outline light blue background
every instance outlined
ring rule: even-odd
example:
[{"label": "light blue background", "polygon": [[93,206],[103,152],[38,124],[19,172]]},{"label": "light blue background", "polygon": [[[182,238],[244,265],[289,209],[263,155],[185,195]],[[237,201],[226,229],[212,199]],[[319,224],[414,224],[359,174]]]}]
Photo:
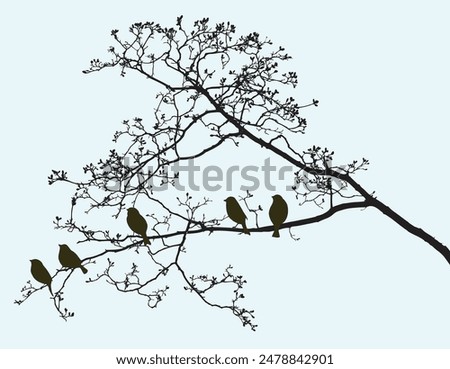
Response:
[{"label": "light blue background", "polygon": [[[446,244],[450,244],[448,209],[450,205],[448,159],[450,77],[448,1],[228,1],[224,2],[198,1],[106,1],[37,1],[2,2],[0,14],[1,42],[1,84],[2,226],[0,348],[378,348],[450,348],[450,266],[429,245],[411,235],[374,209],[343,212],[324,222],[294,230],[301,242],[288,241],[287,234],[276,244],[268,235],[255,235],[248,239],[234,235],[199,238],[189,245],[184,263],[191,273],[219,273],[230,263],[247,278],[245,306],[256,310],[257,333],[241,327],[237,319],[229,313],[207,307],[194,296],[184,291],[178,279],[172,279],[170,293],[157,310],[149,310],[141,297],[118,293],[105,283],[84,285],[81,274],[72,280],[66,292],[66,305],[77,313],[67,324],[58,317],[45,294],[38,294],[19,307],[12,304],[29,275],[29,258],[41,258],[52,271],[58,266],[54,249],[62,240],[74,245],[77,237],[54,231],[51,222],[56,214],[66,214],[72,189],[63,185],[48,187],[46,177],[51,169],[63,168],[78,176],[82,165],[103,156],[111,146],[110,139],[122,120],[136,116],[151,118],[154,91],[143,78],[120,78],[116,70],[85,76],[81,74],[91,58],[107,56],[105,50],[112,42],[109,33],[114,28],[125,31],[130,23],[147,19],[173,26],[176,16],[185,14],[186,23],[208,15],[214,22],[231,20],[241,33],[255,31],[286,47],[294,58],[290,67],[299,73],[301,85],[294,92],[299,100],[320,99],[320,107],[304,112],[309,121],[308,134],[302,137],[299,146],[326,145],[336,150],[336,162],[345,163],[363,156],[372,161],[368,171],[357,176],[357,180],[393,209]],[[89,253],[80,246],[76,248],[81,256]],[[266,153],[255,151],[262,163]]]}]

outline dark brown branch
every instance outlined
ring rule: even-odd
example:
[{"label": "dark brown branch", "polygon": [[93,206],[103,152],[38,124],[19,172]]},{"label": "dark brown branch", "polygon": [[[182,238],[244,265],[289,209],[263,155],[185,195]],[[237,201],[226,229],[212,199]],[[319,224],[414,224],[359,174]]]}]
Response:
[{"label": "dark brown branch", "polygon": [[364,197],[367,204],[376,208],[412,234],[413,234],[428,243],[444,257],[450,265],[450,251],[447,247],[423,230],[413,225],[383,203],[375,198],[370,194],[349,175],[344,173],[340,173],[331,169],[319,170],[310,167],[275,146],[256,136],[246,129],[243,122],[227,113],[209,94],[208,91],[201,86],[197,86],[198,91],[206,96],[210,103],[244,135],[254,142],[276,154],[292,164],[308,173],[316,175],[325,175],[337,178],[348,183],[358,192]]},{"label": "dark brown branch", "polygon": [[443,244],[422,229],[417,227],[413,225],[390,208],[377,199],[373,197],[367,201],[371,206],[377,208],[381,212],[390,218],[398,224],[407,231],[423,240],[429,244],[444,257],[450,265],[450,250]]},{"label": "dark brown branch", "polygon": [[[325,212],[317,216],[286,222],[280,226],[280,229],[290,228],[315,223],[326,219],[340,211],[357,208],[365,208],[371,205],[366,201],[362,201],[360,202],[351,202],[337,205]],[[230,232],[241,233],[242,229],[234,227],[201,227],[203,228],[179,231],[170,233],[152,236],[148,235],[149,240],[165,239],[173,237],[185,236],[188,234],[194,234],[220,232]],[[119,253],[125,250],[135,247],[143,242],[141,241],[137,242],[122,248],[108,249],[98,254],[83,259],[82,262],[95,259],[110,253]],[[250,233],[271,232],[275,231],[273,226],[264,226],[257,228],[249,228]]]}]

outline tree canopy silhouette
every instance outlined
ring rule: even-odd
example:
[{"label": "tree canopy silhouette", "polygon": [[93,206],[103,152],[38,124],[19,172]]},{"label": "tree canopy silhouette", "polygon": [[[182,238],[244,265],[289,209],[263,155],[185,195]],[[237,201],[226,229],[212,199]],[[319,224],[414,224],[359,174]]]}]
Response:
[{"label": "tree canopy silhouette", "polygon": [[[105,280],[119,291],[142,295],[150,308],[156,307],[168,292],[169,286],[160,283],[169,272],[178,273],[186,288],[209,306],[230,311],[245,325],[255,330],[254,311],[243,306],[245,277],[234,273],[232,265],[226,266],[223,272],[216,275],[203,274],[187,275],[181,259],[188,246],[187,240],[202,233],[216,237],[225,232],[243,232],[242,226],[227,227],[224,202],[218,204],[204,195],[198,199],[191,193],[175,192],[180,174],[168,172],[167,166],[207,156],[223,145],[230,144],[238,150],[242,141],[253,144],[256,153],[263,151],[295,167],[291,198],[284,197],[289,204],[289,209],[309,203],[317,205],[317,214],[311,217],[292,219],[283,223],[287,210],[282,209],[276,229],[290,229],[321,221],[347,209],[374,207],[410,233],[424,240],[450,262],[450,250],[425,231],[413,225],[360,185],[354,178],[355,173],[367,169],[369,162],[365,158],[343,165],[333,165],[333,151],[316,145],[301,151],[295,143],[297,135],[305,133],[307,122],[300,113],[303,108],[319,105],[317,99],[302,105],[287,93],[298,84],[297,73],[284,70],[285,62],[291,58],[282,47],[275,47],[271,40],[255,32],[240,36],[236,36],[236,27],[228,22],[213,24],[206,18],[194,22],[191,28],[185,26],[181,15],[170,29],[153,22],[134,23],[129,29],[129,35],[122,37],[117,29],[111,32],[115,44],[108,49],[112,57],[109,61],[94,59],[83,73],[88,74],[110,68],[118,68],[122,77],[131,72],[139,74],[160,87],[154,111],[154,120],[148,123],[139,117],[124,121],[123,128],[114,133],[113,141],[118,147],[110,150],[106,157],[82,167],[86,176],[82,179],[71,179],[66,170],[53,170],[48,179],[50,186],[60,181],[74,187],[68,218],[56,217],[54,223],[56,229],[73,232],[79,236],[78,243],[93,243],[102,249],[81,259],[81,265],[104,263],[103,272],[88,276],[87,283]],[[139,218],[138,235],[128,228],[126,234],[98,227],[96,223],[85,226],[79,219],[84,214],[89,215],[94,210],[110,213],[125,224],[128,208],[138,208],[145,219]],[[246,225],[250,234],[264,232],[268,234],[268,242],[274,242],[270,236],[275,230],[273,224],[260,225],[258,219],[262,208],[255,203],[254,194],[248,192],[239,198],[244,210],[251,215]],[[52,274],[53,303],[62,318],[67,319],[75,314],[62,307],[64,290],[75,269],[63,266]],[[139,255],[139,262],[133,261],[129,270],[123,273],[114,272],[122,256],[128,253]],[[20,304],[39,291],[46,291],[46,285],[35,287],[29,280],[22,290],[22,297],[14,302]],[[228,303],[217,302],[210,292],[230,285],[233,291]],[[167,201],[155,188],[155,180],[173,190],[173,201]],[[223,217],[209,215],[208,209],[221,206]],[[239,211],[239,223],[245,224],[245,219]],[[241,235],[246,242],[251,242],[251,237]]]}]

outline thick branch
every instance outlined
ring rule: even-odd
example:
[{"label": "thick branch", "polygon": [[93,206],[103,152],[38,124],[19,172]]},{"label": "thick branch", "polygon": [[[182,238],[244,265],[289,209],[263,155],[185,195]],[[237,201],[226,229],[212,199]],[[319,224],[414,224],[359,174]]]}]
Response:
[{"label": "thick branch", "polygon": [[420,238],[429,244],[445,258],[450,265],[450,250],[444,245],[422,229],[415,226],[410,223],[402,217],[397,213],[377,199],[372,197],[372,198],[367,200],[371,207],[372,206],[376,208],[384,214],[390,218],[398,224],[403,228],[412,234]]},{"label": "thick branch", "polygon": [[[362,201],[360,202],[353,202],[341,204],[335,206],[322,214],[313,217],[295,220],[295,221],[286,222],[280,226],[280,229],[295,227],[315,223],[321,221],[330,217],[336,213],[347,209],[358,208],[365,208],[371,205],[366,201]],[[182,236],[184,237],[188,234],[196,234],[208,232],[210,233],[217,232],[234,232],[241,233],[243,229],[235,227],[203,227],[196,229],[184,230],[165,234],[155,235],[148,235],[149,240],[160,239],[165,239],[173,237]],[[108,249],[98,254],[83,259],[82,262],[95,259],[110,253],[118,253],[137,246],[138,244],[134,243],[122,248]],[[273,232],[275,227],[271,226],[265,226],[257,228],[249,228],[250,233],[269,232]]]}]

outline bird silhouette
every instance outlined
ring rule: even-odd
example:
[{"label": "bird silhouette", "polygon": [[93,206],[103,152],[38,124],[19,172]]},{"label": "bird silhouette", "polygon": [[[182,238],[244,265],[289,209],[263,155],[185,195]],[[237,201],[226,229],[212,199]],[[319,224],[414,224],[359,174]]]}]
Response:
[{"label": "bird silhouette", "polygon": [[85,267],[81,265],[81,261],[77,254],[69,248],[69,246],[65,244],[60,244],[60,249],[58,257],[61,264],[64,267],[75,269],[76,268],[80,268],[85,275],[88,271]]},{"label": "bird silhouette", "polygon": [[145,219],[139,212],[136,208],[131,207],[126,210],[128,211],[127,220],[128,225],[133,232],[139,234],[143,239],[145,245],[151,244],[146,234],[148,226],[146,221]]},{"label": "bird silhouette", "polygon": [[269,216],[274,226],[274,231],[272,237],[280,238],[279,229],[282,224],[283,224],[287,217],[288,213],[288,206],[284,199],[279,194],[272,196],[273,200],[272,204],[269,210]]},{"label": "bird silhouette", "polygon": [[242,225],[243,229],[243,233],[250,235],[250,233],[248,229],[247,230],[246,221],[247,217],[246,216],[238,202],[234,197],[229,197],[225,200],[226,204],[226,208],[227,214],[228,215],[230,219],[239,224]]},{"label": "bird silhouette", "polygon": [[40,260],[36,259],[32,259],[31,261],[30,259],[31,265],[31,273],[34,279],[39,282],[48,286],[49,289],[51,294],[53,295],[52,288],[51,289],[52,278],[50,274],[46,268]]}]

